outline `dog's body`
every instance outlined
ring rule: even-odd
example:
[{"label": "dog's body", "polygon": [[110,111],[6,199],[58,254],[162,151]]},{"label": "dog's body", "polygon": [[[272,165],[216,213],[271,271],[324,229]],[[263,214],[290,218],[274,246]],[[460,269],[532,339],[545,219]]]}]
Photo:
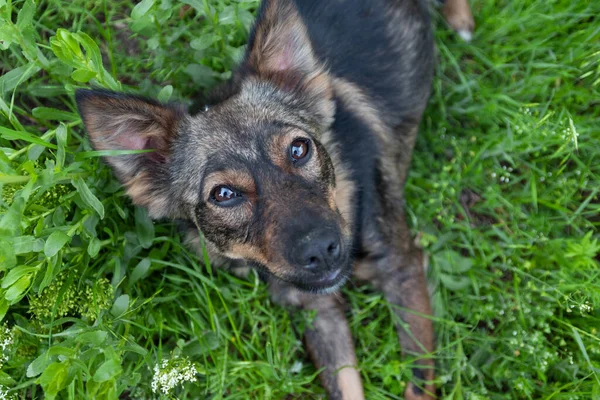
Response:
[{"label": "dog's body", "polygon": [[[429,303],[421,254],[410,238],[403,211],[403,189],[418,126],[429,95],[434,66],[433,41],[426,4],[420,0],[264,0],[250,38],[246,58],[230,82],[214,95],[207,110],[191,117],[178,108],[138,98],[99,91],[80,91],[77,95],[78,106],[95,149],[157,150],[152,153],[107,158],[135,203],[148,208],[150,215],[188,221],[190,241],[198,243],[200,229],[211,252],[256,268],[279,303],[317,311],[312,327],[305,332],[307,348],[318,368],[325,367],[320,377],[332,399],[364,399],[351,337],[338,295],[328,294],[339,288],[353,272],[357,278],[366,280],[382,291],[409,328],[397,327],[404,353],[421,356],[433,351],[433,337]],[[429,399],[433,394],[433,360],[419,357],[413,369],[414,379],[405,392],[406,398]]]}]

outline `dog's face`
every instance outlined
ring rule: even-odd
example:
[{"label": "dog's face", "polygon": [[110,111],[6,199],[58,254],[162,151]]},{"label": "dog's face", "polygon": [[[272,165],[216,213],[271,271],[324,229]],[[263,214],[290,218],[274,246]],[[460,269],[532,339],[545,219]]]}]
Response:
[{"label": "dog's face", "polygon": [[146,207],[153,217],[185,218],[194,221],[207,240],[228,257],[247,261],[269,275],[291,283],[304,290],[329,291],[341,286],[349,274],[350,230],[336,204],[336,178],[333,162],[320,140],[331,124],[334,111],[331,86],[328,75],[315,59],[305,29],[294,8],[285,0],[269,2],[250,42],[241,82],[236,93],[226,100],[195,116],[188,115],[176,107],[162,105],[135,97],[95,91],[82,91],[77,94],[78,105],[93,145],[98,150],[155,150],[150,153],[109,157],[107,161],[127,188],[128,193],[135,203]]}]

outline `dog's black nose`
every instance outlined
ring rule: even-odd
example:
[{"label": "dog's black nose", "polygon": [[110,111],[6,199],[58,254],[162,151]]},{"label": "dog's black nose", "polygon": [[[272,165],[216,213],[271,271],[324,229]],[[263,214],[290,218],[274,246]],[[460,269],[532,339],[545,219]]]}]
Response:
[{"label": "dog's black nose", "polygon": [[323,269],[329,269],[335,266],[340,257],[341,251],[340,239],[338,233],[330,229],[321,229],[323,230],[314,231],[307,235],[297,243],[295,252],[296,263],[302,266],[307,270],[321,273]]}]

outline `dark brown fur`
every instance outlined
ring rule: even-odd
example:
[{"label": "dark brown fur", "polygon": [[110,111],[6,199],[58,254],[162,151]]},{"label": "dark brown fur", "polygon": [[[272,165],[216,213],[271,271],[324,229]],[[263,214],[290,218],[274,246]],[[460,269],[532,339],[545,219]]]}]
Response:
[{"label": "dark brown fur", "polygon": [[[419,0],[343,0],[321,1],[265,0],[250,38],[246,58],[229,83],[212,97],[208,110],[195,115],[184,114],[178,108],[128,96],[99,91],[79,91],[76,98],[92,143],[96,149],[151,150],[155,152],[106,158],[136,204],[147,207],[152,216],[174,218],[185,221],[189,244],[199,247],[199,229],[212,258],[226,262],[243,263],[255,268],[269,284],[274,300],[285,306],[316,311],[316,318],[305,333],[306,348],[318,368],[325,368],[320,377],[331,399],[364,399],[359,370],[341,297],[335,292],[353,272],[356,278],[369,281],[383,293],[398,317],[397,332],[405,355],[418,356],[405,397],[411,399],[430,399],[433,395],[433,335],[422,254],[411,239],[404,215],[403,190],[419,123],[428,98],[433,71],[433,41],[425,4]],[[291,158],[291,147],[299,139],[311,149],[301,161]],[[216,199],[216,189],[226,187],[231,198],[226,201]],[[356,32],[352,25],[364,27],[364,33]]]}]

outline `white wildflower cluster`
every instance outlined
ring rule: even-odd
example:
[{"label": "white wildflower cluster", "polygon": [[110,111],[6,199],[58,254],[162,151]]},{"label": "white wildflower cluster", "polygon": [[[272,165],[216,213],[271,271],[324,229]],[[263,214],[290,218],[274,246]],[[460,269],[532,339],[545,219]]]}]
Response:
[{"label": "white wildflower cluster", "polygon": [[154,375],[151,386],[154,393],[160,392],[167,394],[175,387],[185,382],[194,382],[197,380],[196,375],[199,373],[193,363],[186,358],[174,358],[170,360],[163,360],[161,366],[156,365],[154,368]]},{"label": "white wildflower cluster", "polygon": [[8,328],[6,323],[0,327],[0,346],[1,350],[0,359],[0,369],[8,359],[8,354],[10,350],[9,348],[13,343],[13,335],[12,330]]},{"label": "white wildflower cluster", "polygon": [[513,350],[514,357],[522,357],[527,356],[534,363],[535,369],[544,372],[546,372],[551,365],[557,362],[561,358],[558,352],[545,344],[545,340],[544,333],[537,331],[532,334],[522,329],[518,328],[518,330],[511,331],[513,336],[507,340],[509,345]]},{"label": "white wildflower cluster", "polygon": [[11,394],[8,392],[8,388],[0,384],[0,400],[13,400],[15,397]]},{"label": "white wildflower cluster", "polygon": [[578,292],[569,294],[571,295],[565,297],[565,309],[568,314],[578,309],[580,313],[583,316],[590,313],[594,310],[592,305],[589,300]]},{"label": "white wildflower cluster", "polygon": [[503,166],[501,171],[499,172],[501,173],[493,172],[491,174],[491,179],[496,179],[499,175],[499,179],[500,183],[509,183],[510,181],[511,173],[513,172],[513,168],[511,167]]}]

